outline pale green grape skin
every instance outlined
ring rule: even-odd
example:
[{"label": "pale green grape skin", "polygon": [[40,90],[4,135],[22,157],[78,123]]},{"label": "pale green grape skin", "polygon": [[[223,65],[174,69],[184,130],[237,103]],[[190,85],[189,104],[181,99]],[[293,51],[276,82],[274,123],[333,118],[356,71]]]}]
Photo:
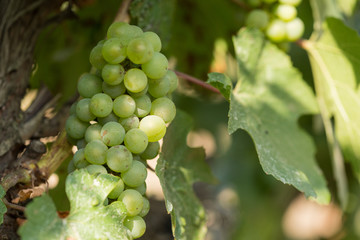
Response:
[{"label": "pale green grape skin", "polygon": [[125,134],[125,130],[121,124],[117,122],[109,122],[104,125],[103,126],[101,130],[101,137],[103,142],[108,146],[113,146],[121,144],[123,142]]},{"label": "pale green grape skin", "polygon": [[87,128],[87,129],[85,133],[85,138],[86,142],[90,142],[94,140],[101,140],[101,130],[102,126],[100,124],[96,123],[91,125]]},{"label": "pale green grape skin", "polygon": [[95,115],[91,113],[90,109],[90,105],[91,99],[89,98],[84,98],[79,101],[76,106],[76,114],[77,116],[81,121],[88,122],[95,119],[96,116]]},{"label": "pale green grape skin", "polygon": [[176,112],[176,107],[172,100],[166,97],[161,97],[163,98],[158,98],[154,100],[151,104],[151,108],[150,113],[151,115],[155,115],[160,117],[165,121],[163,122],[168,123],[170,122],[175,118]]},{"label": "pale green grape skin", "polygon": [[128,23],[116,22],[110,26],[108,30],[107,35],[108,38],[112,38],[116,37],[121,39],[124,45],[127,46],[130,41],[135,38],[140,37],[143,33],[142,29],[136,26],[127,24]]},{"label": "pale green grape skin", "polygon": [[127,56],[126,53],[126,47],[124,43],[121,39],[117,38],[111,38],[107,40],[106,40],[102,47],[102,53],[103,57],[108,63],[112,64],[116,64],[120,63],[125,60]]},{"label": "pale green grape skin", "polygon": [[93,175],[102,174],[107,174],[107,171],[105,167],[101,165],[91,164],[93,165],[88,165],[86,168],[89,173],[89,174]]},{"label": "pale green grape skin", "polygon": [[140,38],[136,38],[132,40],[128,43],[127,50],[127,55],[128,57],[133,63],[138,64],[142,64],[148,62],[152,57],[154,53],[153,47],[151,43],[146,40],[148,39]]},{"label": "pale green grape skin", "polygon": [[144,32],[142,36],[144,38],[149,42],[150,42],[152,46],[154,51],[156,52],[160,52],[162,45],[160,37],[155,33],[150,31],[146,32]]},{"label": "pale green grape skin", "polygon": [[134,93],[128,90],[129,91],[127,91],[130,96],[134,98],[140,97],[144,95],[148,92],[148,89],[149,85],[147,84],[145,88],[141,91],[137,93]]},{"label": "pale green grape skin", "polygon": [[129,25],[128,23],[124,22],[113,22],[109,27],[107,31],[107,38],[118,37],[122,37],[122,35],[126,35],[126,32],[125,34],[124,29],[126,29],[127,25]]},{"label": "pale green grape skin", "polygon": [[160,146],[159,142],[149,142],[147,147],[144,152],[140,154],[140,157],[143,159],[153,159],[158,155],[160,150]]},{"label": "pale green grape skin", "polygon": [[278,1],[282,4],[287,4],[295,6],[297,6],[303,1],[301,0],[280,0]]},{"label": "pale green grape skin", "polygon": [[305,28],[303,21],[299,18],[295,18],[295,19],[287,23],[286,24],[286,37],[288,41],[295,41],[299,39],[303,35]]},{"label": "pale green grape skin", "polygon": [[288,22],[294,19],[297,15],[297,11],[295,7],[291,5],[285,4],[280,4],[275,8],[274,13],[279,19],[283,21]]},{"label": "pale green grape skin", "polygon": [[269,17],[267,12],[263,10],[259,9],[255,9],[257,10],[252,10],[248,15],[246,19],[246,25],[249,27],[253,27],[258,28],[262,30],[264,30],[267,26],[269,22]]},{"label": "pale green grape skin", "polygon": [[131,96],[125,94],[118,97],[114,100],[113,109],[113,111],[118,117],[125,118],[129,117],[134,114],[134,113],[136,109],[136,104],[134,100]]},{"label": "pale green grape skin", "polygon": [[148,80],[146,75],[142,70],[135,68],[131,68],[133,69],[128,70],[125,75],[124,80],[125,88],[134,93],[136,93],[140,92],[145,89],[148,83]]},{"label": "pale green grape skin", "polygon": [[140,185],[140,186],[132,188],[133,187],[127,187],[127,189],[133,189],[137,191],[142,195],[144,195],[146,192],[147,187],[146,182],[142,182],[144,183]]},{"label": "pale green grape skin", "polygon": [[127,217],[124,221],[124,226],[129,229],[134,240],[135,239],[140,238],[145,233],[146,229],[146,224],[144,220],[139,216],[135,216],[133,217]]},{"label": "pale green grape skin", "polygon": [[133,161],[133,157],[130,151],[123,145],[112,146],[107,152],[106,155],[106,159],[108,167],[115,172],[124,172],[128,170],[131,166]]},{"label": "pale green grape skin", "polygon": [[123,66],[119,64],[107,64],[103,67],[102,72],[102,77],[104,81],[105,82],[110,85],[116,85],[120,84],[123,80],[125,75],[125,70]]},{"label": "pale green grape skin", "polygon": [[146,133],[149,142],[154,142],[158,141],[162,138],[163,138],[166,132],[166,126],[164,121],[161,117],[154,115],[148,115],[141,120],[139,124],[139,129]]},{"label": "pale green grape skin", "polygon": [[150,204],[149,200],[145,197],[143,197],[143,201],[144,201],[142,210],[141,211],[139,214],[140,217],[145,217],[148,213],[150,209]]},{"label": "pale green grape skin", "polygon": [[169,94],[175,91],[178,86],[178,81],[179,81],[177,76],[175,72],[170,70],[168,70],[166,74],[170,82],[170,90],[169,88],[168,94]]},{"label": "pale green grape skin", "polygon": [[90,111],[97,117],[105,117],[111,113],[113,108],[113,102],[110,96],[106,94],[102,93],[97,93],[99,94],[95,94],[91,99],[90,106]]},{"label": "pale green grape skin", "polygon": [[95,94],[103,92],[102,91],[102,79],[97,76],[93,74],[87,73],[80,75],[80,77],[77,86],[78,91],[80,95],[81,96],[85,98],[90,98],[94,96]]},{"label": "pale green grape skin", "polygon": [[123,182],[121,178],[120,179],[120,176],[117,184],[113,190],[109,193],[108,198],[111,199],[117,199],[124,190],[124,186],[125,187]]},{"label": "pale green grape skin", "polygon": [[106,161],[106,153],[108,149],[108,147],[100,140],[94,140],[90,142],[89,142],[85,148],[85,156],[86,160],[92,164],[98,164],[96,165],[104,164]]},{"label": "pale green grape skin", "polygon": [[141,96],[136,98],[134,98],[136,105],[135,115],[139,117],[139,118],[144,117],[150,113],[151,107],[152,106],[151,99],[146,95]]},{"label": "pale green grape skin", "polygon": [[141,67],[144,72],[149,78],[156,79],[161,78],[166,74],[168,67],[168,61],[166,57],[162,54],[158,52],[154,52],[153,56],[150,61],[147,62],[141,65]]},{"label": "pale green grape skin", "polygon": [[137,128],[132,128],[134,129],[130,129],[125,135],[124,142],[125,146],[133,153],[136,154],[142,153],[146,148],[148,144],[148,138],[145,132]]},{"label": "pale green grape skin", "polygon": [[74,155],[72,161],[75,167],[78,168],[83,168],[89,165],[90,163],[86,161],[84,151],[84,149],[79,149]]},{"label": "pale green grape skin", "polygon": [[85,148],[85,147],[87,143],[84,138],[80,139],[76,142],[76,145],[78,149]]},{"label": "pale green grape skin", "polygon": [[137,128],[138,128],[140,119],[135,115],[133,115],[127,118],[121,118],[119,119],[119,123],[123,126],[126,132],[130,130],[130,129]]},{"label": "pale green grape skin", "polygon": [[266,36],[272,41],[278,43],[283,41],[286,40],[286,23],[280,20],[276,19],[272,21],[271,21],[266,30]]},{"label": "pale green grape skin", "polygon": [[123,81],[120,84],[116,85],[110,85],[105,82],[102,83],[102,89],[104,93],[108,95],[112,98],[114,99],[119,96],[125,93],[126,89],[124,84]]},{"label": "pale green grape skin", "polygon": [[89,123],[81,121],[74,115],[70,115],[66,121],[65,126],[66,133],[72,138],[77,140],[83,138],[86,130],[89,125]]},{"label": "pale green grape skin", "polygon": [[148,90],[149,94],[155,98],[158,98],[166,96],[169,93],[171,85],[169,75],[166,74],[164,77],[157,79],[149,79],[149,88]]},{"label": "pale green grape skin", "polygon": [[91,50],[89,60],[92,66],[96,68],[97,69],[101,70],[105,65],[107,63],[103,57],[102,52],[102,48],[103,44],[98,44]]},{"label": "pale green grape skin", "polygon": [[118,122],[119,118],[115,113],[111,112],[110,114],[105,117],[101,118],[102,117],[98,117],[97,120],[99,124],[104,125],[109,122]]},{"label": "pale green grape skin", "polygon": [[127,215],[130,216],[134,216],[138,215],[141,211],[143,207],[143,197],[140,193],[135,190],[131,189],[127,189],[121,193],[118,199],[118,201],[120,201],[124,203],[127,211]]},{"label": "pale green grape skin", "polygon": [[147,170],[145,166],[141,162],[134,160],[136,161],[132,161],[132,164],[130,168],[126,171],[121,174],[121,177],[123,181],[127,186],[132,187],[137,187],[144,183],[147,176]]}]

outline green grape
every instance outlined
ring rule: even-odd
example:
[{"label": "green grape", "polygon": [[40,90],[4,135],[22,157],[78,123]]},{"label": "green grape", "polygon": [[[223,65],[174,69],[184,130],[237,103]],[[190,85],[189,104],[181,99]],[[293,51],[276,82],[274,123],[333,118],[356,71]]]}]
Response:
[{"label": "green grape", "polygon": [[147,187],[146,182],[143,182],[140,186],[136,187],[127,187],[127,189],[133,189],[137,191],[142,195],[144,195],[146,192]]},{"label": "green grape", "polygon": [[91,50],[89,60],[92,66],[96,68],[97,69],[102,69],[106,63],[105,59],[103,58],[102,51],[103,43],[97,45]]},{"label": "green grape", "polygon": [[70,160],[68,166],[67,165],[67,170],[68,174],[69,174],[74,171],[76,170],[76,168],[73,162],[73,160]]},{"label": "green grape", "polygon": [[93,140],[87,144],[84,151],[86,160],[92,164],[99,164],[97,165],[104,164],[106,161],[106,153],[108,149],[106,145],[100,140]]},{"label": "green grape", "polygon": [[134,240],[135,239],[139,238],[145,233],[146,229],[146,224],[144,220],[139,216],[135,216],[133,217],[127,217],[124,222],[124,226],[129,229]]},{"label": "green grape", "polygon": [[87,73],[84,74],[80,76],[77,86],[78,91],[80,95],[81,96],[85,98],[90,98],[96,94],[102,92],[102,79],[97,76],[93,74]]},{"label": "green grape", "polygon": [[144,152],[140,154],[140,157],[143,159],[153,159],[159,154],[160,146],[159,142],[149,142],[147,147]]},{"label": "green grape", "polygon": [[111,113],[112,111],[113,106],[113,102],[110,96],[106,94],[102,93],[97,93],[99,94],[95,94],[91,99],[90,106],[90,111],[97,117],[105,117]]},{"label": "green grape", "polygon": [[161,78],[166,74],[168,67],[168,61],[166,57],[162,54],[158,52],[154,52],[153,56],[150,61],[147,62],[141,65],[141,67],[145,74],[150,78],[154,79]]},{"label": "green grape", "polygon": [[133,128],[138,128],[139,124],[139,118],[135,115],[133,115],[127,118],[121,118],[119,119],[119,123],[123,126],[126,132]]},{"label": "green grape", "polygon": [[75,139],[79,139],[83,138],[86,130],[89,125],[89,123],[84,122],[80,120],[74,115],[70,115],[66,121],[65,126],[66,133],[72,138]]},{"label": "green grape", "polygon": [[112,98],[114,99],[119,96],[125,93],[126,89],[124,84],[122,81],[120,84],[116,85],[110,85],[105,82],[103,82],[102,85],[102,89],[104,93],[108,95]]},{"label": "green grape", "polygon": [[162,97],[154,100],[151,105],[151,109],[150,113],[151,115],[155,115],[160,117],[165,121],[163,122],[168,123],[170,122],[175,118],[176,112],[176,108],[174,103],[173,102],[173,101],[166,97]]},{"label": "green grape", "polygon": [[121,39],[124,45],[128,45],[129,42],[133,39],[141,36],[143,33],[142,29],[136,26],[127,24],[128,23],[120,22],[114,22],[109,28],[107,33],[107,37],[110,38],[115,38],[113,37],[119,38]]},{"label": "green grape", "polygon": [[295,7],[291,5],[285,4],[280,4],[275,8],[274,13],[280,20],[287,22],[293,20],[297,15],[297,11]]},{"label": "green grape", "polygon": [[131,166],[133,161],[133,157],[130,151],[123,145],[112,146],[107,152],[106,155],[106,159],[108,167],[115,172],[124,172],[128,170]]},{"label": "green grape", "polygon": [[101,137],[103,142],[108,146],[113,146],[121,144],[123,142],[125,134],[125,130],[121,124],[117,122],[109,122],[104,125],[103,126],[101,130]]},{"label": "green grape", "polygon": [[143,196],[143,201],[144,201],[142,210],[141,211],[139,214],[140,217],[145,217],[148,213],[150,209],[150,203],[148,199],[144,197]]},{"label": "green grape", "polygon": [[142,70],[135,68],[131,68],[133,69],[128,70],[124,78],[124,82],[126,89],[134,93],[136,93],[140,92],[146,88],[148,81],[147,77],[145,74]]},{"label": "green grape", "polygon": [[145,88],[141,91],[137,93],[134,93],[128,90],[129,91],[127,91],[130,96],[134,98],[140,97],[144,95],[148,92],[148,89],[149,85],[147,84]]},{"label": "green grape", "polygon": [[278,1],[282,4],[287,4],[295,6],[297,6],[303,1],[301,0],[280,0]]},{"label": "green grape", "polygon": [[142,64],[148,62],[152,57],[154,53],[153,47],[151,43],[144,38],[137,38],[130,41],[127,47],[127,55],[128,57],[133,63],[138,64]]},{"label": "green grape", "polygon": [[280,20],[276,19],[272,21],[271,21],[266,30],[266,34],[269,39],[274,42],[278,43],[284,41],[286,38],[286,23]]},{"label": "green grape", "polygon": [[139,129],[146,133],[149,142],[155,142],[163,138],[166,132],[166,126],[164,121],[161,117],[154,115],[150,115],[145,117],[140,121],[139,125]]},{"label": "green grape", "polygon": [[247,16],[246,21],[246,25],[249,27],[253,27],[258,28],[262,30],[264,30],[267,26],[269,22],[269,17],[267,12],[263,10],[259,9],[255,9],[257,10],[252,10]]},{"label": "green grape", "polygon": [[97,165],[93,164],[94,165],[88,165],[86,168],[89,173],[89,174],[93,175],[102,174],[107,174],[107,171],[105,167],[101,165]]},{"label": "green grape", "polygon": [[99,124],[104,125],[109,122],[118,122],[119,118],[115,113],[111,112],[110,114],[105,117],[101,118],[102,117],[98,117],[97,120]]},{"label": "green grape", "polygon": [[78,102],[76,102],[78,101],[74,102],[71,106],[69,111],[70,115],[76,115],[76,106]]},{"label": "green grape", "polygon": [[140,155],[133,155],[133,160],[134,160],[141,162],[146,168],[147,166],[147,160],[140,157]]},{"label": "green grape", "polygon": [[297,40],[303,35],[304,31],[304,25],[303,21],[299,18],[295,18],[295,19],[291,21],[286,23],[286,37],[288,41],[295,41]]},{"label": "green grape", "polygon": [[143,207],[143,197],[140,193],[135,190],[131,189],[127,189],[121,193],[118,199],[118,201],[120,201],[124,203],[127,211],[127,215],[130,216],[134,216],[138,215],[141,211]]},{"label": "green grape", "polygon": [[117,184],[113,190],[109,193],[108,198],[113,199],[117,199],[124,190],[124,184],[121,178],[119,177],[117,178],[119,179],[117,183]]},{"label": "green grape", "polygon": [[134,114],[134,113],[136,109],[136,104],[133,98],[128,95],[125,94],[118,97],[114,100],[113,108],[113,112],[118,116],[122,118],[126,118],[129,117]]},{"label": "green grape", "polygon": [[155,98],[158,98],[163,97],[167,95],[170,89],[170,80],[167,74],[163,77],[158,79],[149,79],[149,87],[148,92],[151,93],[149,94]]},{"label": "green grape", "polygon": [[76,145],[78,149],[85,148],[85,147],[87,143],[84,138],[80,139],[76,142]]},{"label": "green grape", "polygon": [[90,109],[90,105],[91,99],[89,98],[84,98],[79,101],[76,106],[76,114],[77,116],[81,121],[88,122],[95,119],[95,115],[91,113]]},{"label": "green grape", "polygon": [[69,136],[69,134],[67,134],[66,137],[68,142],[73,145],[77,145],[77,143],[78,139],[75,139]]},{"label": "green grape", "polygon": [[150,31],[146,32],[144,32],[142,36],[146,41],[151,43],[152,46],[154,51],[156,52],[160,52],[162,45],[160,37],[155,33]]},{"label": "green grape", "polygon": [[91,125],[86,129],[85,136],[85,138],[86,142],[90,142],[94,140],[101,140],[101,130],[102,126],[100,124],[96,123]]},{"label": "green grape", "polygon": [[103,67],[102,72],[102,77],[104,81],[105,82],[110,85],[117,85],[121,83],[123,81],[125,73],[125,70],[123,66],[119,64],[107,64]]},{"label": "green grape", "polygon": [[168,70],[166,74],[169,79],[170,83],[170,88],[168,92],[168,94],[174,92],[175,90],[178,86],[178,78],[175,72],[170,70]]},{"label": "green grape", "polygon": [[122,40],[118,38],[111,38],[107,40],[106,40],[102,47],[102,53],[103,57],[107,62],[111,64],[115,64],[123,62],[126,58],[127,57],[126,50],[126,46]]},{"label": "green grape", "polygon": [[137,154],[142,153],[146,148],[148,144],[148,138],[146,134],[141,130],[136,128],[132,128],[134,129],[130,129],[125,135],[124,142],[125,145],[132,153]]},{"label": "green grape", "polygon": [[150,110],[151,110],[152,104],[150,98],[146,95],[141,96],[136,98],[134,98],[136,105],[135,115],[139,117],[139,118],[144,117],[149,114]]},{"label": "green grape", "polygon": [[137,161],[132,161],[132,165],[131,166],[127,171],[123,172],[121,176],[123,181],[127,186],[132,187],[137,187],[144,183],[147,176],[147,170],[145,166],[141,162]]},{"label": "green grape", "polygon": [[74,155],[72,161],[75,167],[78,168],[83,168],[89,165],[90,164],[85,158],[84,149],[79,149]]}]

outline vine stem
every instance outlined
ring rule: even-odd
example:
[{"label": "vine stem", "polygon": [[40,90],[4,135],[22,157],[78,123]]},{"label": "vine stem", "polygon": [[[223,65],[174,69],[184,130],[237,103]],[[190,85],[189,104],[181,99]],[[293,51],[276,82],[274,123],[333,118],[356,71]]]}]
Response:
[{"label": "vine stem", "polygon": [[174,71],[178,77],[179,77],[199,86],[213,92],[220,94],[220,91],[216,88],[205,82],[199,79],[189,75],[182,72],[176,71]]},{"label": "vine stem", "polygon": [[123,0],[119,9],[114,19],[114,22],[121,21],[126,21],[126,20],[128,16],[128,14],[127,14],[131,1],[132,0]]},{"label": "vine stem", "polygon": [[7,207],[10,208],[23,212],[25,211],[25,207],[15,204],[8,202],[6,198],[3,198],[2,200]]}]

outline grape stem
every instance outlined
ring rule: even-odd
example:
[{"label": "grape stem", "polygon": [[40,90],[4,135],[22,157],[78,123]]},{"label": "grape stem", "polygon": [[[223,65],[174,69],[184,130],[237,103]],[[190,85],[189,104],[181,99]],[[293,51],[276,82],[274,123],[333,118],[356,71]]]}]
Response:
[{"label": "grape stem", "polygon": [[155,169],[150,166],[151,165],[147,164],[147,168],[153,172],[155,172]]},{"label": "grape stem", "polygon": [[127,14],[131,1],[132,0],[123,0],[119,9],[114,19],[114,22],[123,21],[129,20],[128,19],[128,12]]},{"label": "grape stem", "polygon": [[220,94],[220,91],[216,88],[205,82],[192,76],[186,74],[178,71],[174,71],[178,77],[183,78],[181,79],[187,80],[187,81],[197,85],[210,91]]},{"label": "grape stem", "polygon": [[25,211],[25,207],[15,204],[8,202],[6,198],[3,198],[2,200],[7,207],[10,208],[15,209],[19,211],[23,212]]}]

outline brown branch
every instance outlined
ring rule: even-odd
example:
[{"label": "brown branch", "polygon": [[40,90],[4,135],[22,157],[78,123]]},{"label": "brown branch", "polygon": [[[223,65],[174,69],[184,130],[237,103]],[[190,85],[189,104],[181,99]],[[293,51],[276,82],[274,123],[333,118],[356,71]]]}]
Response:
[{"label": "brown branch", "polygon": [[151,167],[147,162],[146,164],[148,169],[155,173],[155,169]]},{"label": "brown branch", "polygon": [[131,1],[132,0],[123,0],[121,5],[114,19],[114,22],[123,21],[127,21],[128,19],[128,11]]},{"label": "brown branch", "polygon": [[220,94],[220,91],[216,88],[205,82],[192,76],[186,74],[178,71],[173,71],[175,72],[177,76],[201,87],[213,92]]},{"label": "brown branch", "polygon": [[7,207],[10,208],[15,209],[19,211],[23,212],[25,211],[25,207],[15,204],[8,202],[4,197],[2,200]]}]

